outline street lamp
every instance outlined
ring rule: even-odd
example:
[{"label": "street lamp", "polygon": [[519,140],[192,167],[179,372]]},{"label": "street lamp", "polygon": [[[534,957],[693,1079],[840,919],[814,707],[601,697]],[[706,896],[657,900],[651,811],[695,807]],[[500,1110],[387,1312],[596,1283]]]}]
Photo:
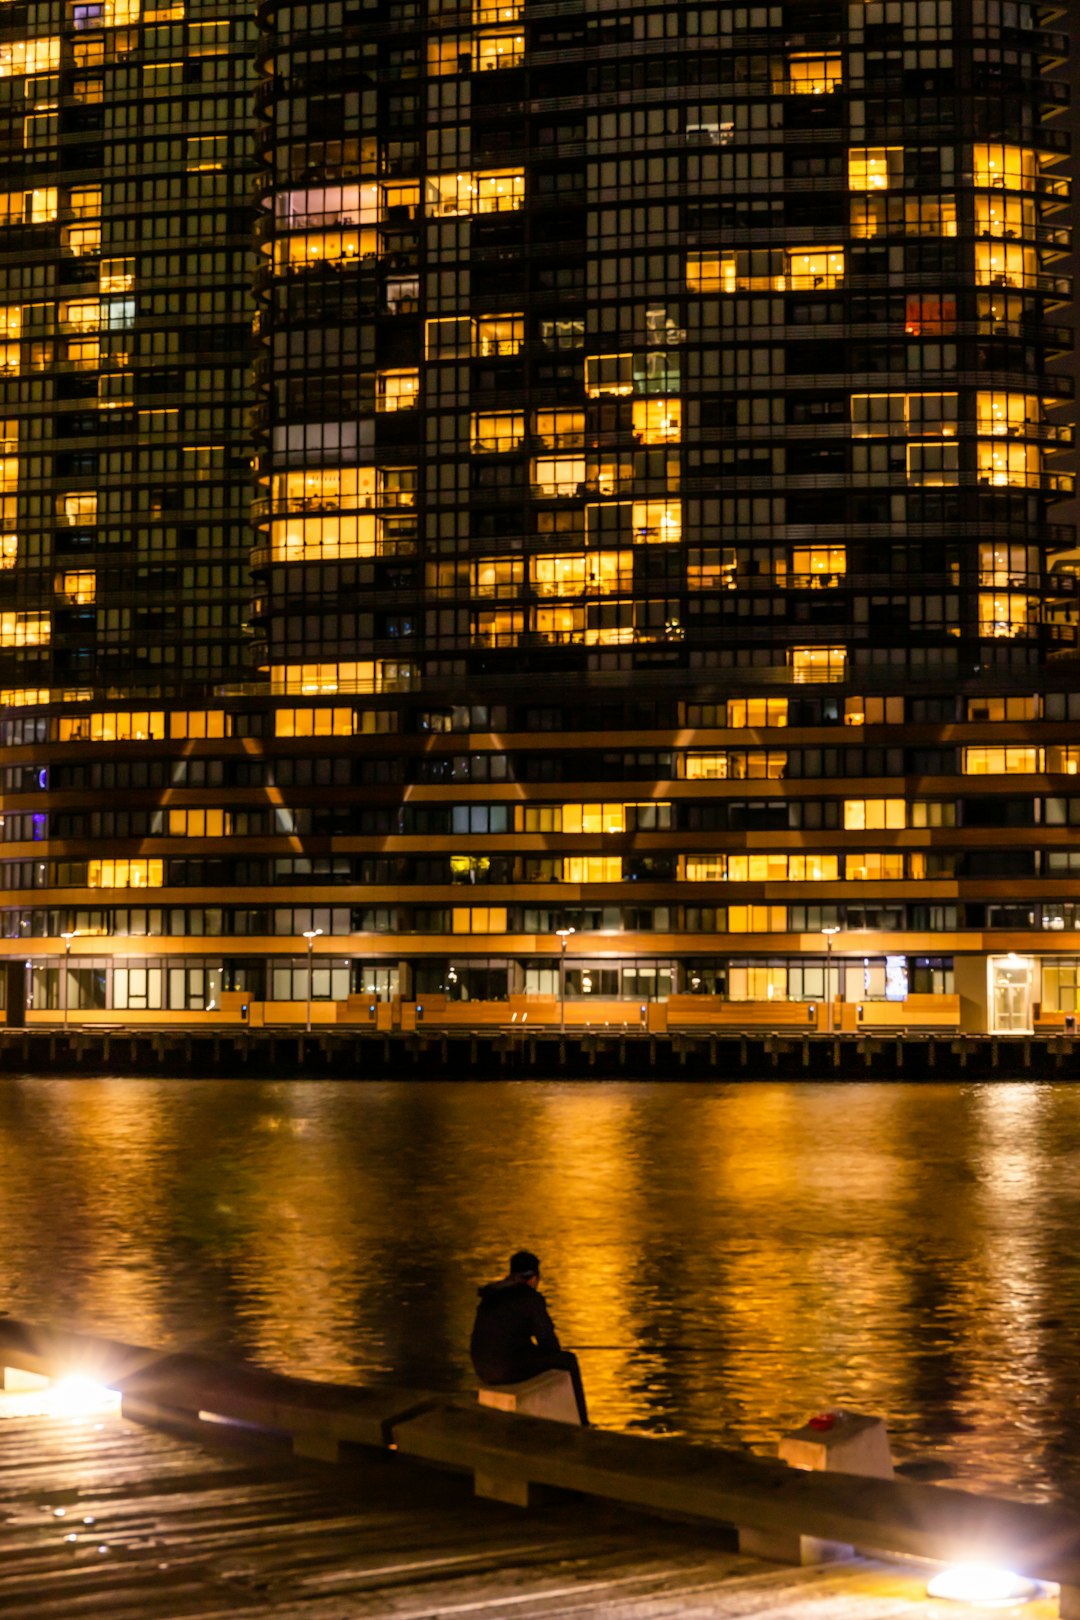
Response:
[{"label": "street lamp", "polygon": [[308,954],[307,969],[306,1032],[311,1033],[311,1012],[313,967],[312,958],[314,939],[322,935],[323,929],[303,930],[303,936],[307,942],[307,950]]},{"label": "street lamp", "polygon": [[556,934],[560,941],[560,1032],[565,1034],[565,1000],[566,978],[566,955],[568,939],[576,932],[573,927],[556,930]]},{"label": "street lamp", "polygon": [[66,1031],[68,1024],[68,986],[71,943],[75,935],[69,931],[61,935],[65,945],[65,960],[62,989],[63,1024]]},{"label": "street lamp", "polygon": [[827,1007],[827,1033],[833,1033],[833,1003],[831,997],[831,960],[833,936],[839,933],[840,929],[838,925],[821,928],[821,933],[825,936],[827,957],[826,962],[825,987]]}]

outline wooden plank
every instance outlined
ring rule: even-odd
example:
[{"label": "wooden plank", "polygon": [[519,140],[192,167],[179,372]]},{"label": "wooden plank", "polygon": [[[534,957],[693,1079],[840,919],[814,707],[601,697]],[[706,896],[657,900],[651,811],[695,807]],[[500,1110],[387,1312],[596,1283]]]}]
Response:
[{"label": "wooden plank", "polygon": [[523,1519],[517,1512],[472,1500],[459,1476],[418,1467],[392,1455],[360,1452],[361,1466],[352,1470],[303,1467],[261,1445],[219,1450],[137,1427],[112,1414],[101,1421],[0,1420],[0,1608],[5,1620],[301,1620],[571,1620],[883,1620],[914,1620],[925,1611],[921,1580],[860,1565],[829,1572],[779,1569],[741,1555],[713,1531],[649,1521],[599,1503],[556,1505]]}]

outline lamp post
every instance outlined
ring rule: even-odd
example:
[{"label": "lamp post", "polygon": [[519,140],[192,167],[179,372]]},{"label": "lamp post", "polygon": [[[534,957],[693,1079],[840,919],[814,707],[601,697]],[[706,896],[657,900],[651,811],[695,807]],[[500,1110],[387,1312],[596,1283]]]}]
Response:
[{"label": "lamp post", "polygon": [[69,931],[61,935],[65,945],[65,960],[63,974],[62,996],[63,1018],[63,1024],[66,1031],[68,1025],[68,1008],[69,1004],[68,991],[69,967],[71,944],[74,934]]},{"label": "lamp post", "polygon": [[556,934],[560,941],[560,1032],[565,1034],[565,1000],[566,978],[566,956],[568,939],[576,932],[573,927],[556,930]]},{"label": "lamp post", "polygon": [[307,942],[307,988],[306,1011],[306,1030],[309,1034],[311,1030],[311,1010],[313,965],[312,958],[314,939],[323,933],[322,929],[303,930],[303,936]]},{"label": "lamp post", "polygon": [[833,937],[840,932],[839,925],[821,928],[821,933],[826,937],[826,963],[825,986],[827,1009],[827,1033],[833,1033],[833,1004],[831,996],[831,962]]}]

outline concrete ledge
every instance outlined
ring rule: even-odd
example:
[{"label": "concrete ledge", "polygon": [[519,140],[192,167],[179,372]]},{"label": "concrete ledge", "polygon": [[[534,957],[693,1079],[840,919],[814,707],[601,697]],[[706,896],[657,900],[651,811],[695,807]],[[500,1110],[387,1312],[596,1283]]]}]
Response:
[{"label": "concrete ledge", "polygon": [[0,1318],[0,1363],[49,1378],[75,1373],[121,1392],[123,1412],[132,1419],[195,1432],[200,1428],[233,1424],[291,1438],[296,1454],[336,1462],[342,1444],[387,1449],[395,1423],[440,1404],[446,1397],[419,1390],[331,1385],[278,1374],[250,1364],[224,1362],[208,1356],[163,1353],[120,1342]]},{"label": "concrete ledge", "polygon": [[885,1553],[903,1553],[943,1562],[979,1562],[1008,1567],[1035,1580],[1080,1586],[1080,1516],[1050,1506],[1012,1502],[914,1482],[790,1468],[780,1461],[684,1443],[580,1428],[476,1408],[448,1405],[395,1426],[394,1437],[401,1454],[513,1483],[520,1489],[543,1485],[601,1497],[639,1508],[674,1513],[774,1537],[805,1538]]},{"label": "concrete ledge", "polygon": [[570,1373],[559,1369],[551,1369],[532,1378],[515,1384],[501,1385],[482,1385],[478,1391],[478,1402],[480,1406],[509,1413],[515,1413],[581,1426]]}]

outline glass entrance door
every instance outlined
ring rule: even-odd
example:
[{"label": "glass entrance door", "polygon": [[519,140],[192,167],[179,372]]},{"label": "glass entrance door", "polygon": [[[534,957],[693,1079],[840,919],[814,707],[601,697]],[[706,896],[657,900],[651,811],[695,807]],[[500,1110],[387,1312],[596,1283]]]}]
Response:
[{"label": "glass entrance door", "polygon": [[1031,1033],[1031,1010],[1032,960],[1013,956],[1006,958],[992,958],[990,964],[991,986],[991,1032],[996,1033]]}]

